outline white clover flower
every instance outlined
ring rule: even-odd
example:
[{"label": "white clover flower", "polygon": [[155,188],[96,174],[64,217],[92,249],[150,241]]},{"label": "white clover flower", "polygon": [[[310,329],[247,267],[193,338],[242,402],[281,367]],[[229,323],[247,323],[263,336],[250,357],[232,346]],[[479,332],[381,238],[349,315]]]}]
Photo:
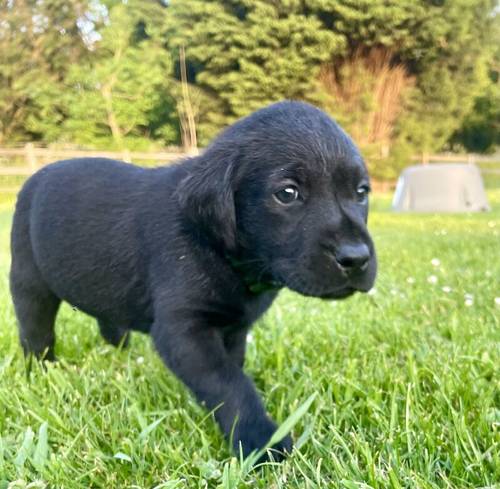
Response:
[{"label": "white clover flower", "polygon": [[250,333],[248,334],[247,335],[246,339],[248,343],[253,343],[254,339],[253,335]]},{"label": "white clover flower", "polygon": [[470,307],[474,304],[474,303],[473,299],[469,298],[466,298],[464,302],[465,306]]},{"label": "white clover flower", "polygon": [[497,306],[500,306],[500,297],[495,297],[494,301]]},{"label": "white clover flower", "polygon": [[139,365],[140,364],[144,363],[144,357],[140,356],[136,359],[136,361]]},{"label": "white clover flower", "polygon": [[374,287],[370,289],[367,293],[368,295],[373,296],[377,293],[377,289]]},{"label": "white clover flower", "polygon": [[427,279],[428,283],[432,284],[436,284],[438,281],[438,277],[434,275],[430,275]]},{"label": "white clover flower", "polygon": [[409,276],[406,280],[406,282],[409,284],[413,284],[415,283],[415,279],[414,278],[410,276],[410,278]]},{"label": "white clover flower", "polygon": [[446,293],[450,293],[452,290],[452,288],[448,286],[443,286],[442,289],[442,291]]},{"label": "white clover flower", "polygon": [[431,264],[435,267],[439,267],[441,263],[439,259],[438,258],[434,258],[431,260]]}]

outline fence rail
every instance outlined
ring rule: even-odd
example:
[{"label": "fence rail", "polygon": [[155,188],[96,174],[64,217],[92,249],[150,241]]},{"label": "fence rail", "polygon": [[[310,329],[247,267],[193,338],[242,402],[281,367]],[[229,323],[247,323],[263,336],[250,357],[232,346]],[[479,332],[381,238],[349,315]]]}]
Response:
[{"label": "fence rail", "polygon": [[[32,143],[28,143],[23,146],[11,148],[0,148],[0,176],[11,176],[28,177],[40,168],[51,162],[64,159],[83,157],[101,157],[122,160],[128,162],[154,163],[160,166],[189,155],[180,148],[173,148],[167,151],[153,152],[133,152],[126,150],[118,152],[112,151],[62,149],[46,147],[37,147]],[[487,156],[471,154],[423,154],[412,156],[412,161],[426,164],[437,162],[478,163],[483,173],[500,174],[500,155]],[[1,161],[5,159],[9,161],[22,159],[23,163],[19,165],[10,163],[5,165]],[[498,168],[489,168],[490,164]],[[0,187],[0,192],[5,188]]]},{"label": "fence rail", "polygon": [[[158,164],[165,164],[188,155],[179,148],[173,149],[169,151],[153,152],[132,152],[125,150],[120,152],[93,150],[60,149],[47,147],[37,147],[32,143],[28,143],[22,147],[8,148],[0,148],[0,175],[10,175],[27,176],[32,174],[38,169],[51,162],[63,159],[86,157],[99,157],[123,160],[127,162],[150,162]],[[20,159],[24,160],[24,165],[1,165],[3,159],[11,160]]]}]

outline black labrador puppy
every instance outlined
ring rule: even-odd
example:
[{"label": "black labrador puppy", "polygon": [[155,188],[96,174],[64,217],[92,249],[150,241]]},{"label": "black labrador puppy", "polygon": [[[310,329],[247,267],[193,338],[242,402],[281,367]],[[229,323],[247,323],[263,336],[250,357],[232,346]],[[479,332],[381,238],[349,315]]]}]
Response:
[{"label": "black labrador puppy", "polygon": [[[267,310],[283,286],[305,295],[338,300],[372,287],[376,273],[376,256],[367,228],[369,180],[363,160],[350,138],[328,115],[308,104],[287,101],[271,105],[235,123],[220,135],[201,155],[172,166],[144,169],[118,161],[85,158],[57,162],[42,169],[27,180],[18,197],[12,229],[12,261],[10,284],[24,352],[48,359],[54,359],[54,320],[62,299],[97,319],[103,337],[113,344],[126,343],[130,329],[150,333],[161,358],[207,408],[215,410],[215,416],[225,436],[232,437],[236,452],[240,445],[245,455],[266,445],[277,426],[268,416],[252,382],[243,372],[247,329]],[[273,448],[282,453],[291,450],[292,440],[288,436]]]}]

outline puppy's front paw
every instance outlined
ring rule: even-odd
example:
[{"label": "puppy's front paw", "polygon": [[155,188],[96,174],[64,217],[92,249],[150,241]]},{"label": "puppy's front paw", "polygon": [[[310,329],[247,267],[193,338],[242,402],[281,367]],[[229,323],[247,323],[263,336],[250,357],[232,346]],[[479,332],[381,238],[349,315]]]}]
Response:
[{"label": "puppy's front paw", "polygon": [[285,458],[291,454],[293,447],[293,441],[290,435],[286,435],[282,440],[271,447],[267,450],[265,454],[261,456],[257,462],[258,463],[266,462],[271,460],[277,462],[281,462]]},{"label": "puppy's front paw", "polygon": [[[253,422],[244,424],[240,423],[233,437],[233,446],[236,453],[239,453],[239,448],[241,443],[243,454],[246,458],[253,450],[257,451],[266,446],[277,428],[276,424],[268,418],[254,420]],[[270,460],[279,461],[283,460],[287,454],[291,453],[293,446],[293,440],[288,434],[285,438],[268,449],[267,453],[262,456],[258,461],[258,463]]]}]

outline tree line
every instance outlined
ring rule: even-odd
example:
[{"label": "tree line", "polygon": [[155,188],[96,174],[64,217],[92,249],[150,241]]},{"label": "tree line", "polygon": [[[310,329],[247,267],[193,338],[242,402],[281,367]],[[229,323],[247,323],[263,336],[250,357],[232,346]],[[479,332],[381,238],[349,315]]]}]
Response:
[{"label": "tree line", "polygon": [[[341,123],[361,147],[375,177],[392,178],[412,153],[447,149],[488,152],[500,144],[500,43],[499,8],[496,0],[98,0],[3,0],[0,4],[0,145],[10,145],[19,141],[66,142],[88,147],[119,149],[144,149],[193,142],[192,122],[196,123],[196,140],[203,145],[228,124],[262,106],[284,98],[305,100],[323,108]],[[187,84],[180,82],[184,73]]]}]

